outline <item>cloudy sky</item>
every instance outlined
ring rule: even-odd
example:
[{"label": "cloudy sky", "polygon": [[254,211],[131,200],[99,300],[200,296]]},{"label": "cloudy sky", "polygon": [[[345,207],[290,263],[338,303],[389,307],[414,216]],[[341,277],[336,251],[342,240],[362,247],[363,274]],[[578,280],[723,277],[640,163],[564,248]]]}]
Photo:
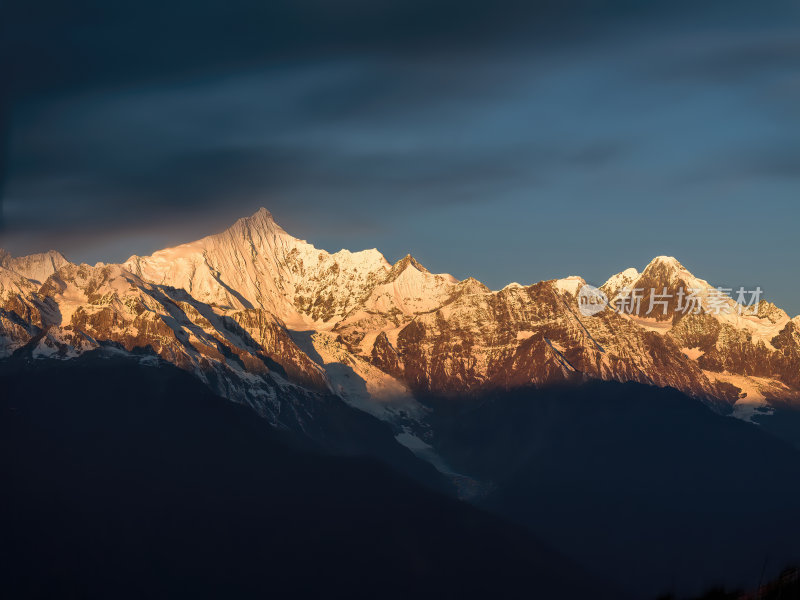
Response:
[{"label": "cloudy sky", "polygon": [[628,266],[642,267],[656,254],[674,255],[700,277],[732,287],[761,285],[767,297],[795,314],[800,313],[800,3],[793,1],[496,0],[492,2],[388,0],[167,0],[45,2],[13,0],[3,5],[0,21],[0,245],[18,254],[58,248],[75,261],[116,261],[212,233],[265,205],[289,232],[328,250],[378,248],[392,261],[410,252],[432,270],[477,277],[493,288],[578,273],[595,283]]}]

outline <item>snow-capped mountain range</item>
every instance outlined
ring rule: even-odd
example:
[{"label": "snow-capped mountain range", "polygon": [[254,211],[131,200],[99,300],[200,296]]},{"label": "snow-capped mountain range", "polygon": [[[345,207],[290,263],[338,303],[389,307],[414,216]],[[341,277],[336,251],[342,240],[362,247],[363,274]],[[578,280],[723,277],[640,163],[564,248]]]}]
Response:
[{"label": "snow-capped mountain range", "polygon": [[[391,265],[378,250],[326,252],[285,232],[264,208],[219,234],[119,264],[73,264],[57,252],[15,258],[0,250],[0,356],[70,359],[91,350],[137,355],[143,361],[164,360],[193,373],[223,397],[248,404],[275,425],[306,428],[316,399],[333,393],[349,404],[391,423],[399,440],[421,454],[426,450],[425,397],[476,395],[491,390],[585,379],[629,381],[676,388],[722,413],[748,419],[775,406],[800,403],[800,319],[762,300],[751,313],[701,311],[699,315],[680,312],[674,300],[651,317],[608,310],[585,317],[577,305],[583,278],[571,277],[493,291],[473,278],[460,281],[449,275],[430,273],[410,255]],[[705,303],[714,287],[691,274],[673,257],[657,257],[640,272],[631,268],[613,276],[600,288],[611,298],[625,288],[666,289],[675,296],[681,287],[697,289]]]}]

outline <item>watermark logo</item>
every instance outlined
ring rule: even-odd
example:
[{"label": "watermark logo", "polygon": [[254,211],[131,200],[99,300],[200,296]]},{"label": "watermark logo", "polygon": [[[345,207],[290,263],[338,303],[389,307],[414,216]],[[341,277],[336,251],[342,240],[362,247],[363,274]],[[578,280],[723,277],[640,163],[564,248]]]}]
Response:
[{"label": "watermark logo", "polygon": [[577,299],[580,313],[584,316],[597,315],[607,308],[619,314],[646,316],[657,314],[667,315],[670,307],[674,313],[689,314],[729,314],[735,312],[739,315],[757,315],[762,290],[759,286],[754,290],[746,290],[742,287],[737,290],[735,299],[731,297],[732,289],[719,287],[706,289],[696,288],[680,288],[670,293],[667,288],[652,288],[648,291],[644,288],[623,288],[610,302],[603,291],[586,283],[579,291]]},{"label": "watermark logo", "polygon": [[579,291],[577,299],[580,313],[584,316],[593,316],[603,311],[608,305],[608,299],[605,293],[596,287],[586,284],[584,284]]}]

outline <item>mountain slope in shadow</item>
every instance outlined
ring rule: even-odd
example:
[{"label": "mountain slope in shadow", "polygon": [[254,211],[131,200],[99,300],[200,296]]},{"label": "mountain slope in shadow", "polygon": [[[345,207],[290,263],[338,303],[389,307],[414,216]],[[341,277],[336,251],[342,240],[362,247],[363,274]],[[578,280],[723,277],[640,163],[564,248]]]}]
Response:
[{"label": "mountain slope in shadow", "polygon": [[150,368],[127,359],[101,359],[61,365],[41,360],[35,367],[0,371],[0,475],[4,483],[0,499],[0,592],[4,597],[157,598],[175,597],[216,598],[293,597],[472,598],[501,597],[552,598],[617,598],[621,597],[519,527],[422,486],[371,459],[324,456],[301,447],[285,432],[274,431],[248,409],[215,397],[195,378],[172,367]]},{"label": "mountain slope in shadow", "polygon": [[588,384],[490,394],[466,407],[449,402],[438,404],[437,450],[459,471],[493,484],[493,492],[482,501],[484,506],[531,529],[534,533],[573,558],[648,598],[672,590],[681,595],[699,592],[715,584],[753,588],[768,556],[770,568],[779,569],[800,557],[800,451],[753,425],[718,415],[673,389],[595,381]]}]

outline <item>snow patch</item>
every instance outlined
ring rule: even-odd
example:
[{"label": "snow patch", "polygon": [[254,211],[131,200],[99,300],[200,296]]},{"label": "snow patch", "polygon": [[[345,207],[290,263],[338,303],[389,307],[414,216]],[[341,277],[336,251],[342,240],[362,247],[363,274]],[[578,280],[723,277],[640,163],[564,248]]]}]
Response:
[{"label": "snow patch", "polygon": [[780,396],[791,392],[784,384],[774,379],[760,377],[737,375],[726,372],[720,373],[708,371],[702,371],[713,381],[729,383],[740,389],[740,397],[734,404],[731,416],[745,421],[757,424],[753,419],[756,415],[771,415],[774,411],[765,394]]},{"label": "snow patch", "polygon": [[688,348],[684,347],[686,348],[681,348],[681,350],[689,359],[697,361],[706,352],[697,348]]},{"label": "snow patch", "polygon": [[637,269],[631,267],[610,277],[601,287],[604,291],[613,296],[620,290],[627,287],[630,287],[632,283],[640,277],[640,274]]},{"label": "snow patch", "polygon": [[382,420],[394,423],[407,419],[421,419],[427,410],[419,404],[404,384],[372,365],[364,359],[352,354],[329,333],[318,332],[311,335],[309,348],[309,340],[295,339],[297,344],[324,369],[333,392],[337,394],[350,405]]},{"label": "snow patch", "polygon": [[582,286],[586,284],[582,277],[573,275],[566,278],[556,280],[555,285],[558,290],[563,293],[569,293],[576,296]]}]

